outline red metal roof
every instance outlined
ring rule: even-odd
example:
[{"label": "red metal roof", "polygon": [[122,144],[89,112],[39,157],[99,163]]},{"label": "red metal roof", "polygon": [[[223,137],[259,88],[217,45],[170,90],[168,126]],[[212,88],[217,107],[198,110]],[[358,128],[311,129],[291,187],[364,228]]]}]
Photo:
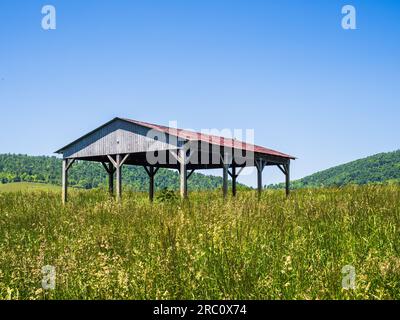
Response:
[{"label": "red metal roof", "polygon": [[120,118],[123,120],[152,129],[153,129],[176,136],[180,138],[185,139],[191,141],[202,141],[213,144],[219,145],[223,147],[229,147],[252,152],[286,158],[291,159],[296,159],[293,156],[277,151],[260,146],[247,143],[234,139],[228,138],[212,135],[181,129],[164,126],[125,118]]}]

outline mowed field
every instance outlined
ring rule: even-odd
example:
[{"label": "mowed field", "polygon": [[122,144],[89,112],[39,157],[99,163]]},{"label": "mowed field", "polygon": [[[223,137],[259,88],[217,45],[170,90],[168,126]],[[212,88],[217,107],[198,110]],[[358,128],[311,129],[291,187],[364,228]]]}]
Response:
[{"label": "mowed field", "polygon": [[[400,186],[379,186],[349,187],[338,189],[296,190],[287,200],[282,191],[264,191],[260,202],[253,191],[240,192],[237,199],[221,200],[221,192],[206,192],[190,193],[190,201],[169,200],[150,204],[145,193],[125,193],[123,201],[120,205],[109,198],[106,192],[98,191],[71,190],[70,202],[65,206],[60,205],[60,190],[0,192],[0,298],[5,299],[400,299]],[[55,266],[55,290],[43,290],[42,285],[42,268],[46,265]],[[343,266],[353,266],[355,273],[355,289],[342,289]]]},{"label": "mowed field", "polygon": [[28,191],[39,191],[37,190],[46,191],[60,191],[60,187],[58,186],[47,184],[41,183],[23,182],[20,182],[16,183],[8,183],[4,184],[0,183],[0,192],[7,192]]}]

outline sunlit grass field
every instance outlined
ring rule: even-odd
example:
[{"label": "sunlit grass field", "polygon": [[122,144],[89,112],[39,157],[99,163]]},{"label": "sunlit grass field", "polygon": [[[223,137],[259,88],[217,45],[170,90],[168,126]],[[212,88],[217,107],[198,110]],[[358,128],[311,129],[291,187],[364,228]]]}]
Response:
[{"label": "sunlit grass field", "polygon": [[39,191],[37,190],[46,191],[59,191],[60,187],[54,185],[41,183],[23,182],[18,182],[16,183],[8,183],[4,184],[0,183],[0,192],[7,192],[28,191]]},{"label": "sunlit grass field", "polygon": [[[400,186],[381,186],[348,187],[340,189],[296,190],[287,200],[282,191],[264,191],[260,202],[253,191],[241,191],[236,199],[222,200],[221,192],[208,192],[190,193],[190,201],[160,201],[150,204],[145,193],[125,193],[123,202],[119,204],[110,199],[106,192],[98,190],[87,191],[71,190],[70,202],[64,207],[60,202],[60,191],[39,191],[0,192],[0,298],[5,299],[400,299]],[[44,265],[54,265],[56,272],[55,290],[43,290],[41,283],[43,276],[41,270]],[[342,289],[342,267],[352,265],[356,271],[355,289]]]}]

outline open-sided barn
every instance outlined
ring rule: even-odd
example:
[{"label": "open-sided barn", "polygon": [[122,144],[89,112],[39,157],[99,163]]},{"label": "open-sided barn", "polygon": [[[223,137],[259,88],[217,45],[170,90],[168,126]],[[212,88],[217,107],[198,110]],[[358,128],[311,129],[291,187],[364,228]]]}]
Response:
[{"label": "open-sided barn", "polygon": [[277,166],[284,174],[286,178],[286,193],[289,194],[290,170],[290,162],[294,157],[274,150],[233,139],[164,126],[128,119],[117,117],[56,151],[63,156],[62,181],[62,196],[63,202],[67,202],[68,171],[75,160],[93,161],[102,163],[109,176],[109,189],[113,194],[114,186],[114,176],[116,176],[116,195],[119,200],[122,194],[122,184],[121,169],[123,165],[138,165],[144,167],[150,178],[149,193],[150,201],[154,195],[154,178],[159,168],[177,169],[180,174],[180,193],[183,199],[187,197],[187,181],[194,171],[200,169],[212,169],[221,168],[223,172],[223,193],[225,197],[228,192],[228,174],[232,180],[232,194],[236,196],[236,180],[242,169],[254,165],[257,169],[257,179],[258,193],[262,192],[262,172],[265,166]]}]

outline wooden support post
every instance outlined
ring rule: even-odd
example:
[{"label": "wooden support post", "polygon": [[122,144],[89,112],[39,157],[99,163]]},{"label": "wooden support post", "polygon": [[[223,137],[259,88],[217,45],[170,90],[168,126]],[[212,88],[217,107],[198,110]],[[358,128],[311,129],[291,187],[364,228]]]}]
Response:
[{"label": "wooden support post", "polygon": [[223,197],[225,198],[227,197],[228,189],[228,170],[227,165],[224,165],[223,168]]},{"label": "wooden support post", "polygon": [[[111,172],[116,172],[116,195],[117,201],[121,201],[122,195],[122,166],[126,161],[129,158],[130,154],[126,154],[122,159],[121,154],[117,154],[115,160],[114,159],[111,155],[107,155],[108,158],[110,162],[114,167],[116,169]],[[111,164],[110,167],[111,169]]]},{"label": "wooden support post", "polygon": [[63,159],[62,164],[62,202],[64,205],[67,201],[67,197],[68,179],[68,171],[67,167],[68,163],[68,159]]},{"label": "wooden support post", "polygon": [[117,163],[116,170],[116,193],[117,201],[121,201],[122,195],[122,183],[121,160],[121,156],[122,155],[118,154],[116,156],[116,165]]},{"label": "wooden support post", "polygon": [[179,149],[178,157],[180,165],[180,194],[182,199],[186,199],[187,197],[187,173],[186,154],[186,150],[183,149]]},{"label": "wooden support post", "polygon": [[235,197],[236,195],[236,177],[237,179],[236,170],[236,166],[234,162],[232,164],[232,176],[231,174],[232,180],[232,196]]},{"label": "wooden support post", "polygon": [[149,200],[152,202],[154,198],[154,179],[155,175],[159,169],[161,167],[154,168],[153,166],[149,166],[149,167],[144,166],[144,168],[147,173],[149,177]]},{"label": "wooden support post", "polygon": [[228,193],[228,170],[229,166],[228,155],[226,152],[224,155],[224,158],[222,159],[223,165],[223,197],[226,198]]},{"label": "wooden support post", "polygon": [[261,159],[257,160],[256,159],[257,175],[257,185],[258,195],[259,199],[261,197],[262,189],[263,189],[262,182],[262,173],[265,165],[263,160]]},{"label": "wooden support post", "polygon": [[258,197],[261,197],[262,187],[262,172],[261,170],[257,168],[257,183]]},{"label": "wooden support post", "polygon": [[288,163],[284,165],[285,171],[285,184],[286,196],[289,196],[290,192],[290,161],[288,161]]},{"label": "wooden support post", "polygon": [[114,174],[115,170],[113,164],[110,162],[108,166],[108,171],[107,169],[108,174],[109,190],[110,195],[113,196],[114,190]]},{"label": "wooden support post", "polygon": [[74,163],[75,159],[63,159],[62,164],[62,202],[64,205],[67,201],[68,195],[67,196],[68,190],[68,171],[72,165]]},{"label": "wooden support post", "polygon": [[155,175],[154,171],[154,167],[152,166],[150,166],[149,169],[149,199],[152,203],[153,202],[154,196],[154,175]]}]

